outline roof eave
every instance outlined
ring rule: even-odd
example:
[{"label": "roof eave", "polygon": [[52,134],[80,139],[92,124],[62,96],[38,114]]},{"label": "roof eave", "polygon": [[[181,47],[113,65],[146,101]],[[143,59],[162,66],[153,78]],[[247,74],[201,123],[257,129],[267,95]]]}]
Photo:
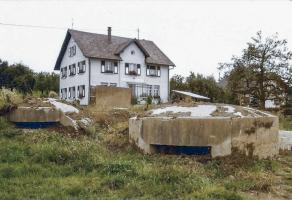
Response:
[{"label": "roof eave", "polygon": [[62,61],[62,59],[66,51],[66,49],[71,37],[71,35],[69,31],[70,30],[67,30],[66,35],[64,40],[60,51],[55,64],[54,70],[60,70],[60,66]]}]

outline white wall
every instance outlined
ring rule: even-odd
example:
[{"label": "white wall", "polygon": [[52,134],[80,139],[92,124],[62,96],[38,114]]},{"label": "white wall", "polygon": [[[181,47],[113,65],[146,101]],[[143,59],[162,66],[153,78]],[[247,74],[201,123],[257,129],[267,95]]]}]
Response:
[{"label": "white wall", "polygon": [[[71,38],[68,45],[65,53],[61,63],[61,68],[67,66],[67,77],[65,78],[61,78],[61,69],[60,72],[60,95],[59,95],[61,98],[61,89],[63,88],[67,88],[67,99],[68,101],[72,101],[74,99],[69,99],[68,97],[69,87],[71,87],[75,86],[76,95],[75,95],[78,100],[77,89],[78,85],[85,85],[85,97],[81,99],[79,99],[81,105],[87,105],[89,101],[88,93],[89,85],[89,81],[88,77],[89,71],[88,58],[84,57],[81,51],[75,42],[73,38]],[[78,66],[78,62],[82,61],[85,60],[86,62],[86,69],[85,73],[81,74],[78,74],[77,71]],[[76,75],[72,76],[69,76],[69,65],[76,63]],[[68,50],[72,45],[76,45],[76,53],[73,57],[69,57],[69,50]]]},{"label": "white wall", "polygon": [[[152,85],[160,85],[160,95],[162,102],[168,102],[169,86],[169,74],[168,76],[169,71],[167,66],[160,66],[161,72],[161,77],[156,77],[146,76],[146,70],[145,57],[143,53],[135,43],[130,44],[120,55],[123,60],[119,62],[118,74],[111,74],[101,73],[101,60],[97,59],[91,59],[91,85],[99,85],[103,82],[112,83],[117,83],[117,87],[128,87],[128,83],[142,83]],[[126,75],[125,72],[125,63],[135,63],[141,65],[141,76]],[[134,49],[135,53],[133,56],[131,53]]]},{"label": "white wall", "polygon": [[[113,74],[101,73],[101,59],[89,59],[83,56],[81,51],[75,42],[73,38],[71,38],[68,45],[65,53],[61,63],[61,68],[67,66],[67,78],[61,78],[61,72],[60,75],[60,90],[63,88],[67,88],[67,96],[68,98],[69,87],[76,86],[76,97],[78,100],[77,89],[77,85],[85,85],[85,98],[79,99],[81,105],[87,105],[89,102],[88,89],[89,91],[89,66],[91,67],[90,72],[90,82],[92,86],[99,85],[103,82],[110,83],[116,83],[118,87],[128,87],[128,83],[142,83],[152,85],[160,85],[160,95],[162,102],[168,102],[169,87],[169,71],[167,66],[160,66],[161,73],[161,77],[156,77],[146,76],[146,70],[145,57],[143,53],[135,43],[133,43],[126,48],[121,54],[122,61],[118,62],[118,74]],[[141,76],[126,75],[125,72],[125,63],[135,63],[141,65]],[[84,59],[86,62],[86,69],[85,73],[81,74],[75,73],[77,74],[73,76],[69,76],[69,65],[76,63],[76,71],[77,73],[78,62],[83,61]],[[69,48],[74,45],[76,45],[76,55],[72,57],[69,57]],[[136,51],[134,55],[130,54],[132,50]],[[73,99],[66,98],[68,101],[72,101]],[[61,97],[61,91],[60,94]]]}]

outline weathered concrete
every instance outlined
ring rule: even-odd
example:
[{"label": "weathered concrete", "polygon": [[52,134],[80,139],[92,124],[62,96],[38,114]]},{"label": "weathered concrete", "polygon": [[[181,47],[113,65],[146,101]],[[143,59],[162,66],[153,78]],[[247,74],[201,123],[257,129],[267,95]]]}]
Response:
[{"label": "weathered concrete", "polygon": [[51,107],[40,107],[36,108],[26,107],[18,107],[18,108],[9,113],[8,118],[10,121],[15,122],[59,122],[62,115],[62,112]]},{"label": "weathered concrete", "polygon": [[95,102],[93,102],[96,106],[104,108],[109,107],[129,107],[131,104],[131,95],[132,97],[131,89],[129,88],[114,87],[100,86],[96,86],[95,89],[95,98]]},{"label": "weathered concrete", "polygon": [[18,107],[18,108],[14,110],[8,114],[8,119],[12,122],[58,122],[64,126],[67,126],[74,127],[76,130],[77,126],[76,121],[66,115],[61,111],[52,107],[39,107],[35,108],[31,107]]},{"label": "weathered concrete", "polygon": [[240,117],[236,118],[224,117],[197,118],[191,117],[180,117],[176,118],[162,117],[157,117],[131,118],[129,122],[129,132],[130,140],[146,153],[151,153],[155,152],[151,145],[156,145],[195,146],[211,146],[211,153],[212,157],[223,156],[229,155],[233,152],[244,154],[248,156],[256,156],[260,158],[264,158],[277,155],[279,151],[278,142],[278,118],[273,116],[269,116],[265,117]]}]

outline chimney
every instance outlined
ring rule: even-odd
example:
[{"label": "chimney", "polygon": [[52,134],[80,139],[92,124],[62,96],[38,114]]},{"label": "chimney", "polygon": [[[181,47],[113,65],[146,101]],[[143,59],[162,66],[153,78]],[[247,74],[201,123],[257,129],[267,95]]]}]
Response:
[{"label": "chimney", "polygon": [[108,41],[111,42],[111,32],[112,28],[110,27],[108,27]]}]

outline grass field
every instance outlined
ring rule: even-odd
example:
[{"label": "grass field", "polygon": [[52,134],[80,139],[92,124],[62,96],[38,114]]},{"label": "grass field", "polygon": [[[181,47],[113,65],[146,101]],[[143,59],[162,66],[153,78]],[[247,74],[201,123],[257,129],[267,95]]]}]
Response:
[{"label": "grass field", "polygon": [[292,156],[282,156],[275,160],[266,160],[258,161],[234,157],[211,160],[204,158],[189,156],[153,155],[143,155],[127,143],[127,137],[125,123],[119,123],[105,128],[98,126],[91,127],[85,134],[73,137],[65,131],[51,130],[23,130],[15,128],[0,117],[0,199],[139,199],[239,199],[260,198],[265,199],[268,195],[282,199],[290,199],[292,192]]}]

